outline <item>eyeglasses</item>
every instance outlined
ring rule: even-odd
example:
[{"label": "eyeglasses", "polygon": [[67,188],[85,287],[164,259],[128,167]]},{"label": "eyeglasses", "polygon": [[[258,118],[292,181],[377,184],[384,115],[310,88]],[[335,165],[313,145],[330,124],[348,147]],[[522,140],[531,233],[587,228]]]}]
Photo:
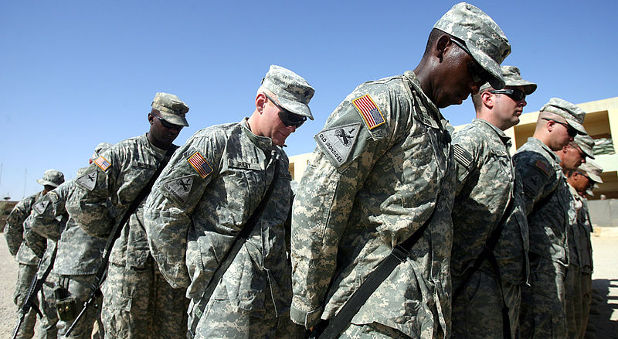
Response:
[{"label": "eyeglasses", "polygon": [[499,90],[491,90],[488,92],[495,94],[504,94],[508,96],[515,101],[519,101],[524,100],[526,96],[525,92],[519,89],[503,89]]},{"label": "eyeglasses", "polygon": [[284,125],[288,127],[293,126],[298,128],[306,121],[307,117],[303,116],[290,112],[278,104],[271,98],[266,94],[264,93],[267,99],[275,105],[279,110],[278,114],[279,118]]},{"label": "eyeglasses", "polygon": [[156,115],[153,116],[158,119],[163,127],[174,130],[180,131],[184,126],[173,124]]},{"label": "eyeglasses", "polygon": [[554,119],[546,118],[541,118],[548,121],[552,121],[561,125],[565,126],[565,127],[567,130],[568,134],[570,137],[574,137],[578,134],[577,130],[568,124],[563,122],[558,121]]},{"label": "eyeglasses", "polygon": [[451,41],[461,48],[463,50],[473,58],[472,62],[468,63],[467,67],[472,79],[476,83],[480,83],[484,84],[493,78],[491,74],[482,67],[474,58],[470,51],[467,47],[464,42],[457,39],[451,36]]}]

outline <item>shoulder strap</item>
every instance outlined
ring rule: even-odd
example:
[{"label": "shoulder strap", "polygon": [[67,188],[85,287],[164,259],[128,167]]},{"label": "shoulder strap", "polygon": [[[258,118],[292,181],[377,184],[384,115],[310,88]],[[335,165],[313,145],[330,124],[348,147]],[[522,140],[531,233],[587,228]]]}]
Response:
[{"label": "shoulder strap", "polygon": [[272,154],[274,161],[275,170],[273,178],[267,191],[257,207],[247,221],[244,228],[237,235],[232,246],[225,255],[219,266],[218,266],[194,309],[194,313],[192,318],[191,325],[187,333],[187,338],[191,339],[195,337],[195,331],[206,307],[216,287],[224,274],[232,263],[236,256],[247,240],[258,221],[267,204],[270,200],[279,172],[279,162],[276,157],[276,154]]},{"label": "shoulder strap", "polygon": [[371,272],[359,287],[346,302],[335,316],[329,320],[323,332],[312,334],[312,337],[323,338],[337,338],[348,325],[359,310],[373,293],[401,262],[405,262],[411,249],[421,237],[427,228],[431,221],[436,209],[435,207],[431,215],[421,227],[404,242],[394,247],[389,255],[379,263],[375,270]]}]

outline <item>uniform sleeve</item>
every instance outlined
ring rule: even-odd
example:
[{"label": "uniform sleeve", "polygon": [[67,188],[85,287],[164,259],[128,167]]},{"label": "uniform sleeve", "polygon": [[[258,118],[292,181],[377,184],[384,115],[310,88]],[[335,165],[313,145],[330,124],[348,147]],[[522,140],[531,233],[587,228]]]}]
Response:
[{"label": "uniform sleeve", "polygon": [[544,197],[547,186],[550,182],[553,168],[549,162],[543,157],[532,152],[524,152],[520,154],[516,154],[513,158],[514,163],[517,173],[518,178],[520,178],[523,185],[523,198],[526,215],[530,215],[534,209],[534,205]]},{"label": "uniform sleeve", "polygon": [[23,230],[24,232],[23,224],[30,212],[31,206],[31,197],[24,199],[17,203],[9,215],[7,221],[4,232],[9,250],[12,256],[16,255],[23,240]]},{"label": "uniform sleeve", "polygon": [[[336,108],[331,115],[324,128],[316,137],[318,145],[314,153],[315,157],[309,164],[299,184],[293,207],[291,231],[291,251],[293,282],[293,298],[290,313],[291,318],[295,323],[310,328],[318,322],[324,306],[324,299],[336,269],[337,263],[338,244],[344,232],[357,193],[363,185],[377,160],[389,149],[393,142],[396,126],[405,127],[396,122],[391,105],[397,105],[389,100],[389,93],[370,94],[371,102],[376,102],[383,116],[372,116],[379,121],[381,117],[385,118],[385,123],[379,126],[363,120],[352,100],[366,97],[357,90]],[[346,147],[343,135],[347,136],[348,147]]]},{"label": "uniform sleeve", "polygon": [[453,153],[455,161],[456,175],[456,194],[459,194],[468,182],[479,169],[479,161],[482,151],[482,143],[472,135],[468,135],[469,130],[465,130],[454,134],[453,141]]},{"label": "uniform sleeve", "polygon": [[218,153],[216,143],[211,139],[206,137],[192,138],[182,147],[178,149],[155,183],[144,207],[144,221],[151,252],[162,274],[173,288],[186,288],[190,282],[189,274],[185,262],[187,247],[187,235],[192,225],[191,215],[205,191],[207,186],[215,175],[217,161],[213,160]]},{"label": "uniform sleeve", "polygon": [[117,144],[105,152],[91,164],[85,173],[75,179],[75,186],[74,197],[70,201],[66,203],[66,210],[70,215],[89,235],[97,237],[107,237],[112,232],[115,220],[110,213],[107,201],[114,193],[122,165],[120,154],[122,153],[122,144]]}]

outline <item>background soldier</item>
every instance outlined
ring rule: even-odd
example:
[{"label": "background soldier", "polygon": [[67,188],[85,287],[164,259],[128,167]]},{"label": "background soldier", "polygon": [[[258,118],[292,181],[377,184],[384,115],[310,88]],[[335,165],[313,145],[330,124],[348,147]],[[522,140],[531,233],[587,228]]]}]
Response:
[{"label": "background soldier", "polygon": [[[343,337],[375,336],[398,337],[450,337],[451,289],[449,264],[452,239],[451,209],[455,190],[455,174],[447,123],[438,109],[460,103],[489,80],[496,90],[504,86],[500,64],[510,52],[510,46],[503,32],[492,19],[479,9],[466,3],[459,3],[438,20],[429,36],[425,52],[417,68],[402,75],[365,83],[356,88],[331,114],[324,128],[316,137],[317,147],[299,186],[293,209],[292,228],[293,299],[291,309],[291,320],[308,328],[324,326],[320,319],[330,320],[330,326],[343,326]],[[371,295],[359,302],[362,306],[354,312],[352,321],[338,322],[335,317],[344,304],[379,263],[393,256],[392,250],[417,233],[420,237],[406,257],[397,256],[398,266],[389,274],[384,274],[380,285]],[[336,134],[342,129],[351,137],[345,142]]]},{"label": "background soldier", "polygon": [[[281,337],[283,333],[276,333],[277,326],[285,325],[291,296],[290,265],[286,257],[284,224],[289,214],[291,203],[290,175],[288,169],[288,160],[282,148],[287,137],[303,124],[307,118],[313,119],[308,104],[315,90],[301,77],[288,69],[272,65],[255,97],[255,109],[250,118],[245,118],[241,122],[208,127],[197,132],[177,151],[159,179],[147,201],[144,214],[150,247],[161,272],[174,287],[188,287],[187,294],[191,299],[189,310],[189,326],[196,337],[203,338],[217,337],[240,338],[248,337],[265,338]],[[212,275],[224,261],[230,264],[220,280]],[[242,245],[236,256],[229,254],[230,249]],[[209,282],[214,290],[210,296],[204,294]],[[248,232],[244,244],[238,235]]]},{"label": "background soldier", "polygon": [[[4,232],[6,237],[9,250],[11,255],[15,256],[19,264],[18,273],[18,278],[14,295],[14,301],[17,306],[21,307],[25,301],[30,284],[37,274],[37,267],[43,255],[46,246],[46,242],[44,238],[38,237],[31,242],[30,246],[24,242],[24,228],[23,224],[30,213],[35,202],[48,192],[64,182],[64,176],[62,172],[51,169],[44,172],[43,178],[36,181],[44,187],[43,191],[39,192],[20,201],[13,209],[8,217]],[[17,338],[31,338],[34,334],[34,327],[36,320],[36,312],[33,308],[26,315],[18,333]],[[54,323],[53,319],[49,320],[45,316],[40,325],[42,331],[51,330],[50,336],[54,336],[55,334],[52,326],[48,326],[49,322]]]},{"label": "background soldier", "polygon": [[[180,131],[179,126],[167,122],[160,113],[161,111],[182,116],[188,111],[188,107],[175,95],[164,93],[157,93],[152,105],[154,109],[148,115],[150,130],[144,135],[127,139],[109,148],[96,158],[85,173],[75,179],[76,185],[72,198],[67,201],[65,208],[78,226],[90,236],[91,241],[98,243],[85,247],[75,244],[83,255],[93,260],[99,260],[106,239],[96,239],[95,237],[108,238],[114,227],[122,218],[141,191],[148,184],[158,168],[168,160],[176,147],[172,143]],[[81,305],[88,299],[97,278],[95,273],[83,275],[70,275],[61,277],[60,286],[68,298],[74,298],[77,305]],[[92,306],[72,331],[71,337],[86,338],[90,336],[97,311]],[[105,312],[102,316],[105,324],[106,335],[113,338],[125,337],[115,331],[122,327],[127,318],[106,319]],[[109,297],[122,298],[126,305],[131,305],[129,300],[135,296],[134,290],[118,289]],[[64,334],[74,321],[70,317],[67,321],[58,323],[59,333]],[[140,222],[139,209],[132,213],[130,223]],[[87,268],[90,272],[97,271],[97,266]]]},{"label": "background soldier", "polygon": [[[137,213],[132,215],[127,226],[123,228],[119,238],[115,242],[111,255],[107,278],[103,291],[103,320],[108,338],[184,338],[186,334],[187,309],[189,300],[185,296],[185,289],[171,287],[161,275],[150,253],[144,227],[143,210],[141,206]],[[159,92],[153,101],[151,114],[164,124],[157,128],[171,129],[180,132],[183,127],[189,125],[184,115],[188,113],[183,109],[173,109],[166,103],[179,99]]]},{"label": "background soldier", "polygon": [[[585,112],[573,104],[558,98],[553,98],[541,108],[534,135],[517,151],[513,158],[516,170],[523,183],[525,209],[527,214],[530,236],[530,286],[522,288],[522,298],[520,322],[522,338],[536,337],[563,338],[567,336],[565,319],[564,288],[565,269],[568,264],[566,236],[566,230],[570,205],[570,195],[560,163],[562,159],[553,151],[559,151],[569,144],[578,133],[587,134],[582,124]],[[567,167],[578,162],[579,152],[568,151],[563,162]]]},{"label": "background soldier", "polygon": [[[457,192],[452,212],[454,228],[451,268],[453,283],[453,336],[460,338],[488,337],[499,338],[511,332],[508,313],[503,314],[504,305],[500,274],[502,270],[493,254],[493,250],[509,216],[516,211],[516,197],[515,174],[509,151],[511,140],[503,131],[517,124],[526,104],[525,97],[536,90],[537,85],[521,78],[519,69],[513,66],[501,66],[506,88],[497,90],[486,84],[472,97],[477,119],[460,130],[454,133],[453,144],[457,175]],[[523,267],[525,260],[521,231],[519,223],[510,223],[516,227],[515,238],[509,242],[517,245],[513,252],[520,254],[519,267]],[[521,273],[516,279],[514,286],[518,286],[522,277]]]}]

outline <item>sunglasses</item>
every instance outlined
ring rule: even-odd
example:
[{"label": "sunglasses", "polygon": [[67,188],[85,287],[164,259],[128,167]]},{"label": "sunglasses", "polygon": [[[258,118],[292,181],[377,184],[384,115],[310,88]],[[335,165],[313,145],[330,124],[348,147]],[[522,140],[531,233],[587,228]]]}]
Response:
[{"label": "sunglasses", "polygon": [[267,99],[275,105],[279,110],[278,114],[279,118],[284,125],[288,127],[293,126],[298,128],[306,121],[307,117],[292,113],[287,110],[279,105],[274,100],[264,93]]},{"label": "sunglasses", "polygon": [[526,96],[525,92],[519,89],[503,89],[499,90],[491,90],[488,92],[495,94],[504,94],[508,96],[515,101],[519,101],[524,100]]},{"label": "sunglasses", "polygon": [[558,124],[565,126],[565,127],[567,130],[569,136],[571,137],[575,137],[578,133],[576,129],[566,123],[558,121],[554,119],[546,118],[541,118],[548,121],[552,121]]},{"label": "sunglasses", "polygon": [[173,124],[167,121],[160,117],[155,115],[155,119],[156,117],[160,122],[162,126],[168,129],[170,129],[180,131],[184,126]]},{"label": "sunglasses", "polygon": [[483,68],[474,58],[470,51],[467,47],[464,42],[457,39],[451,36],[451,41],[463,50],[473,58],[472,62],[468,63],[467,67],[472,79],[476,83],[483,83],[483,84],[487,82],[493,78],[490,73]]}]

